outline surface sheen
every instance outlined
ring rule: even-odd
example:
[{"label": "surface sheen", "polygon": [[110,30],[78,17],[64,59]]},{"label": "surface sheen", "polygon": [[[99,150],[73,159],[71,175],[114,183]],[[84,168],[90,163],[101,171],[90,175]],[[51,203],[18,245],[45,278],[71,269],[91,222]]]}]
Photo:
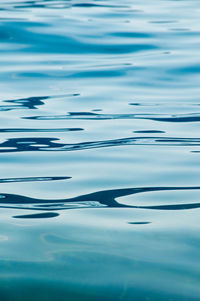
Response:
[{"label": "surface sheen", "polygon": [[199,259],[200,237],[199,215],[200,211],[200,60],[200,28],[199,23],[200,1],[196,0],[122,0],[40,0],[0,0],[0,246],[0,301],[50,301],[61,300],[78,301],[198,301],[200,297],[200,263]]}]

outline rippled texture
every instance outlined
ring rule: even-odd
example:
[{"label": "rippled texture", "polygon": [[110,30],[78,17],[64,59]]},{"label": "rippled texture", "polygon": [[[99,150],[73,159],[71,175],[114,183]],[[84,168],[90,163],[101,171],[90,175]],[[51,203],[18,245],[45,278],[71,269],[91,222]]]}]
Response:
[{"label": "rippled texture", "polygon": [[199,131],[200,113],[200,51],[199,4],[197,0],[102,1],[60,0],[27,1],[23,0],[1,0],[0,5],[0,161],[1,165],[0,174],[0,301],[51,301],[55,300],[84,301],[141,301],[146,300],[161,301],[197,301],[200,297],[199,229],[200,195],[199,169],[200,141]]}]

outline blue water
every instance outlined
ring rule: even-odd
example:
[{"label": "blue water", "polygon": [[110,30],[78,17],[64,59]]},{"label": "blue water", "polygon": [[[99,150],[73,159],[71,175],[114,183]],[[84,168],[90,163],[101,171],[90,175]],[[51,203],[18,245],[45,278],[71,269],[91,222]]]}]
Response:
[{"label": "blue water", "polygon": [[92,0],[32,0],[0,0],[0,211],[0,301],[51,301],[55,300],[84,301],[192,301],[200,300],[200,222],[200,52],[199,1],[195,0],[134,0]]}]

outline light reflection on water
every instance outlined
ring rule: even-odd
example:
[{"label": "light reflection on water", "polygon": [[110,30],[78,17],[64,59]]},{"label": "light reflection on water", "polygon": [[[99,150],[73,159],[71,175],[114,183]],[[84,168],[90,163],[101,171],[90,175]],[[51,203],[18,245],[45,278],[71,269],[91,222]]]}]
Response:
[{"label": "light reflection on water", "polygon": [[0,4],[0,121],[0,231],[0,301],[43,300],[129,300],[199,300],[199,206],[199,168],[200,138],[199,133],[200,111],[199,87],[200,73],[199,55],[200,39],[198,2],[193,0],[167,1],[84,1],[48,1],[2,0]]}]

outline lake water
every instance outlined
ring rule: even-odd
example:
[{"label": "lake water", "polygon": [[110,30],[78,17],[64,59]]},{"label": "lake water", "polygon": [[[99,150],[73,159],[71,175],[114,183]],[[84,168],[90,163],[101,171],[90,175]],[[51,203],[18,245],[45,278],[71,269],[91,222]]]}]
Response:
[{"label": "lake water", "polygon": [[189,301],[200,300],[200,208],[200,13],[200,2],[196,0],[134,0],[115,1],[63,0],[1,0],[0,7],[0,215],[0,301],[51,301],[55,300],[84,301]]}]

